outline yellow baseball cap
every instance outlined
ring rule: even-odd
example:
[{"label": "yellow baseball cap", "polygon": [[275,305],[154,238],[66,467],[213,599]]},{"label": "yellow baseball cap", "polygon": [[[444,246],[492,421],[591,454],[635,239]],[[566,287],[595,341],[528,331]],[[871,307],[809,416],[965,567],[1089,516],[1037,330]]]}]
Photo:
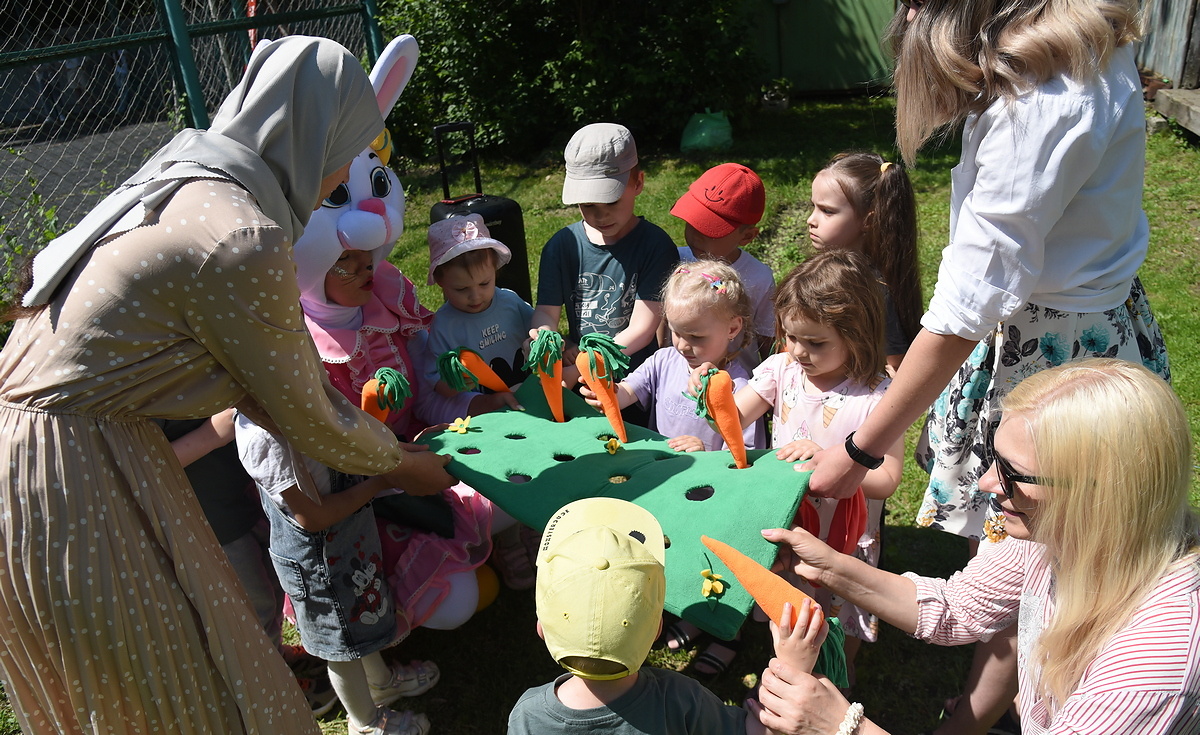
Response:
[{"label": "yellow baseball cap", "polygon": [[[665,594],[665,546],[661,526],[650,512],[630,502],[613,498],[588,498],[565,505],[548,522],[539,547],[537,560],[536,607],[546,644],[553,658],[569,671],[584,678],[604,680],[623,678],[640,670],[658,633]],[[620,670],[602,674],[580,670],[569,663],[575,657],[613,662]]]}]

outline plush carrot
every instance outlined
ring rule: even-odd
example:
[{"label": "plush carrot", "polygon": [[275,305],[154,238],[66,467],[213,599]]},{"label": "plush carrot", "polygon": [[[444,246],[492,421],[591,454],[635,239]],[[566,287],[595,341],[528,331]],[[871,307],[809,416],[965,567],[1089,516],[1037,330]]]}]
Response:
[{"label": "plush carrot", "polygon": [[734,458],[737,468],[742,469],[749,467],[742,429],[741,418],[734,399],[733,382],[728,373],[714,368],[701,378],[701,387],[696,396],[697,406],[696,413],[712,422],[721,435]]},{"label": "plush carrot", "polygon": [[382,422],[386,421],[389,412],[393,410],[400,411],[405,402],[412,394],[409,382],[405,376],[393,368],[384,367],[378,369],[373,377],[364,384],[361,395],[361,408]]},{"label": "plush carrot", "polygon": [[801,527],[816,537],[820,538],[821,528],[821,522],[816,508],[811,498],[806,496],[801,503],[799,511],[799,519]]},{"label": "plush carrot", "polygon": [[[811,598],[781,577],[726,543],[702,535],[700,540],[725,564],[755,601],[777,625],[781,625],[784,603],[791,603],[793,608],[793,617],[790,624],[795,624],[795,612],[799,607],[802,600]],[[811,604],[819,611],[821,607],[814,600]]]},{"label": "plush carrot", "polygon": [[629,443],[616,392],[616,385],[623,377],[629,366],[629,357],[622,352],[623,347],[606,335],[595,333],[582,336],[579,345],[580,351],[576,359],[576,365],[585,384],[596,394],[605,415],[613,427],[620,442]]},{"label": "plush carrot", "polygon": [[[778,575],[731,546],[702,534],[701,540],[728,568],[760,607],[777,625],[781,625],[785,603],[791,603],[793,614],[790,622],[793,627],[796,622],[796,612],[804,599],[811,599],[812,613],[824,617],[824,611],[816,601]],[[829,631],[813,671],[828,676],[835,685],[842,687],[848,686],[848,673],[844,649],[844,632],[836,617],[828,619]]]},{"label": "plush carrot", "polygon": [[465,347],[461,347],[444,353],[437,358],[437,367],[439,375],[450,387],[457,391],[468,390],[472,387],[467,382],[468,377],[475,385],[485,387],[497,393],[512,391],[499,375],[495,373],[479,354]]},{"label": "plush carrot", "polygon": [[537,336],[531,343],[525,368],[538,377],[555,421],[565,422],[562,388],[562,357],[564,340],[558,332],[547,329],[538,330]]},{"label": "plush carrot", "polygon": [[826,541],[828,545],[844,554],[853,555],[858,546],[858,541],[866,530],[867,508],[865,497],[860,486],[851,497],[837,501],[837,504]]}]

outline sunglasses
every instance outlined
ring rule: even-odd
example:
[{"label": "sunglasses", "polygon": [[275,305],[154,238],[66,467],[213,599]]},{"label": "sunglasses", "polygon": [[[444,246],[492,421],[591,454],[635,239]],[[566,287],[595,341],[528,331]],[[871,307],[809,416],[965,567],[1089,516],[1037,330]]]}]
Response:
[{"label": "sunglasses", "polygon": [[1002,491],[1007,499],[1013,500],[1014,496],[1013,483],[1020,483],[1046,486],[1050,484],[1045,478],[1017,473],[1009,463],[996,452],[994,445],[994,436],[997,424],[987,423],[984,432],[984,463],[995,466]]},{"label": "sunglasses", "polygon": [[926,0],[900,0],[901,4],[911,10],[916,11],[920,10],[924,4]]}]

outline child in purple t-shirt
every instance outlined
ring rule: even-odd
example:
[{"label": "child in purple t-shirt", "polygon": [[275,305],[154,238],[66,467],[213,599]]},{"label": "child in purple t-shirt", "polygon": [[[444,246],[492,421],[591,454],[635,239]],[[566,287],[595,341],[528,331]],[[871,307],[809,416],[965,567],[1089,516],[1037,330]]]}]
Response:
[{"label": "child in purple t-shirt", "polygon": [[[682,264],[672,273],[662,291],[662,303],[673,346],[659,349],[617,386],[617,398],[622,409],[638,401],[650,414],[649,428],[669,438],[669,444],[674,450],[687,452],[725,449],[722,437],[702,418],[696,415],[696,403],[686,392],[691,371],[706,361],[728,371],[734,381],[735,390],[746,384],[750,376],[736,358],[741,348],[755,349],[750,317],[751,307],[748,295],[737,273],[728,265],[718,261],[706,260]],[[745,428],[744,435],[747,448],[764,447],[765,436],[761,420]],[[592,406],[600,407],[593,392],[584,387],[581,394]]]}]

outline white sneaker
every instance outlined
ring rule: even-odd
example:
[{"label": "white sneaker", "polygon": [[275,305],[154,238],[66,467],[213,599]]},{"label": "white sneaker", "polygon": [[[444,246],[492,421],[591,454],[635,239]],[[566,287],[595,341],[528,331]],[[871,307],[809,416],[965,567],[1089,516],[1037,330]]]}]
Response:
[{"label": "white sneaker", "polygon": [[415,660],[406,665],[399,663],[392,664],[392,678],[383,686],[370,685],[371,696],[377,706],[387,705],[402,697],[414,697],[424,693],[433,687],[440,679],[440,670],[434,662]]},{"label": "white sneaker", "polygon": [[351,731],[363,735],[427,735],[431,729],[430,723],[425,713],[414,713],[410,711],[398,711],[383,707],[379,707],[375,719],[369,724],[360,728],[350,726]]}]

